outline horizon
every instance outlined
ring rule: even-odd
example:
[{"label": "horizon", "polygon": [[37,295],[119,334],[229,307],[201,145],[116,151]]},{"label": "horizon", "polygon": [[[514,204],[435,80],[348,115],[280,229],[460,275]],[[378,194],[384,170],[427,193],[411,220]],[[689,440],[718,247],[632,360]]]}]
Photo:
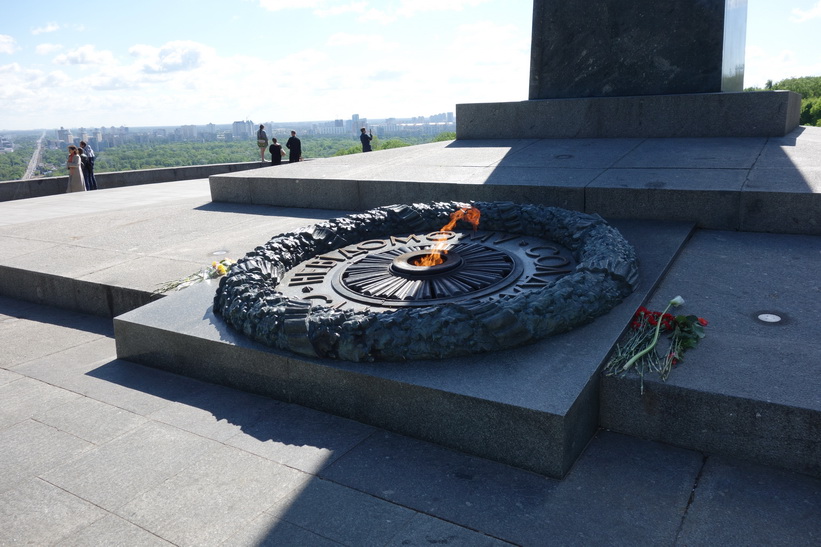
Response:
[{"label": "horizon", "polygon": [[[292,5],[284,0],[236,0],[228,4],[211,0],[118,4],[116,9],[98,0],[85,1],[75,17],[65,17],[66,4],[43,0],[34,4],[6,6],[0,26],[0,94],[5,100],[0,131],[29,131],[61,127],[179,127],[195,119],[264,120],[288,119],[321,120],[349,119],[354,112],[368,119],[427,117],[439,112],[455,112],[456,104],[528,100],[532,14],[532,0],[357,0],[342,4],[328,0],[309,0]],[[821,0],[787,0],[781,3],[748,2],[744,87],[763,87],[767,80],[821,75],[821,51],[814,45],[816,31],[821,30]]]},{"label": "horizon", "polygon": [[[312,124],[334,123],[335,119],[307,120],[277,122],[273,126],[271,121],[236,120],[229,122],[188,123],[167,125],[155,125],[157,124],[131,126],[123,124],[118,124],[102,126],[95,126],[91,125],[71,127],[62,126],[56,127],[39,127],[23,129],[0,129],[0,135],[14,133],[48,131],[88,129],[97,129],[126,127],[130,130],[137,130],[160,129],[179,128],[185,126],[193,126],[201,128],[211,125],[230,129],[234,123],[248,121],[255,125],[264,124],[266,129],[272,128],[279,129],[302,126]],[[388,119],[394,119],[402,123],[415,117],[403,117],[391,116],[386,118],[364,118],[369,123],[381,123]],[[438,114],[431,114],[425,117],[433,116]],[[358,130],[353,135],[358,136]],[[342,121],[351,121],[347,119]]]}]

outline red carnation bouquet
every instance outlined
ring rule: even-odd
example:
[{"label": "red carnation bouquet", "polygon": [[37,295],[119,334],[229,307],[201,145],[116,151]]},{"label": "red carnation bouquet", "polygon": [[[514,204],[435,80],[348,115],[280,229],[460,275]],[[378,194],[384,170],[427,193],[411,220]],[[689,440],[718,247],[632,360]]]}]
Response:
[{"label": "red carnation bouquet", "polygon": [[[621,342],[617,344],[614,352],[604,369],[607,375],[621,375],[633,370],[640,375],[642,394],[644,390],[643,378],[647,372],[657,372],[662,380],[666,380],[674,366],[683,361],[685,351],[696,347],[698,343],[705,335],[704,327],[709,323],[706,319],[693,315],[674,315],[668,312],[671,307],[677,307],[684,304],[684,299],[678,296],[670,301],[663,312],[652,311],[642,306],[635,313],[630,325],[630,329]],[[658,343],[661,333],[666,334],[669,341],[664,351],[659,351]]]}]

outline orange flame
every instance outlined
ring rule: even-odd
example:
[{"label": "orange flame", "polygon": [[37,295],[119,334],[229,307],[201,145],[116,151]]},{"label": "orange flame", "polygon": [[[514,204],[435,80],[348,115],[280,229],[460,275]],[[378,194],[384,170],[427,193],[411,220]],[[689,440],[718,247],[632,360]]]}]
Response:
[{"label": "orange flame", "polygon": [[[472,225],[474,232],[478,229],[480,214],[480,210],[473,207],[460,209],[450,214],[450,222],[441,228],[440,232],[451,231],[459,220],[464,219]],[[431,253],[418,259],[414,265],[424,267],[431,267],[444,263],[443,255],[447,253],[446,246],[445,237],[441,237],[439,242],[432,247]]]}]

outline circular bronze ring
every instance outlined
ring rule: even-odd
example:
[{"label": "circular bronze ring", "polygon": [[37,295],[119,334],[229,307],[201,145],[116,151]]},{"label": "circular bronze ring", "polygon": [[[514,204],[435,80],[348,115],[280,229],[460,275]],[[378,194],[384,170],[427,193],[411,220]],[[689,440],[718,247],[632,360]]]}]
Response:
[{"label": "circular bronze ring", "polygon": [[[635,251],[614,227],[596,215],[537,205],[520,205],[508,202],[475,202],[470,205],[481,210],[482,229],[544,238],[570,249],[576,260],[575,270],[540,289],[504,298],[483,298],[419,307],[360,311],[316,305],[308,298],[287,297],[275,289],[283,274],[307,259],[368,239],[419,230],[436,231],[448,221],[450,213],[467,205],[457,202],[388,206],[324,222],[275,237],[240,260],[221,281],[214,300],[214,312],[241,333],[268,346],[308,356],[358,361],[399,361],[413,359],[439,359],[516,347],[580,326],[611,310],[634,289],[639,275]],[[404,261],[399,269],[414,269]]]}]

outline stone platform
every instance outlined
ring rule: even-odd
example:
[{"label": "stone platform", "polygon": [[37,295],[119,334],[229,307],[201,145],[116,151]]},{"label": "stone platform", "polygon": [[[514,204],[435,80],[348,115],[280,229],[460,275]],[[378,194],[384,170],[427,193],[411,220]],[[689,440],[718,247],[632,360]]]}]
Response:
[{"label": "stone platform", "polygon": [[212,312],[214,286],[194,287],[114,319],[118,356],[122,359],[303,405],[549,476],[563,478],[598,427],[599,368],[635,310],[655,286],[692,231],[692,224],[639,221],[622,221],[614,224],[637,249],[640,265],[640,280],[637,290],[613,311],[578,329],[517,349],[460,358],[428,361],[364,363],[311,359],[257,345],[234,331]]},{"label": "stone platform", "polygon": [[339,157],[209,177],[214,202],[344,210],[366,210],[385,205],[434,201],[508,201],[556,206],[600,215],[606,218],[693,221],[699,228],[801,234],[821,234],[821,160],[821,128],[801,127],[780,138],[673,138],[551,139],[522,138],[452,141]]},{"label": "stone platform", "polygon": [[[638,396],[638,380],[634,377],[575,380],[600,382],[598,424],[625,433],[716,455],[724,454],[818,476],[821,444],[816,424],[821,420],[821,386],[813,365],[821,355],[814,318],[818,310],[819,241],[816,234],[821,162],[821,134],[819,128],[801,128],[786,139],[679,139],[482,142],[463,147],[457,142],[309,162],[246,172],[247,178],[219,176],[209,181],[189,181],[22,200],[0,204],[0,293],[6,296],[111,317],[152,301],[157,285],[189,275],[218,257],[238,258],[272,236],[382,202],[469,198],[473,192],[480,198],[532,201],[601,213],[607,217],[685,221],[690,214],[699,226],[657,285],[649,288],[643,302],[630,302],[614,314],[622,329],[638,303],[660,310],[676,294],[688,300],[684,311],[709,318],[708,336],[664,384],[648,378],[645,397]],[[585,328],[595,336],[603,335],[590,357],[598,360],[618,334],[601,328],[603,318]],[[281,206],[318,202],[317,196],[330,196],[329,206],[351,208],[339,210]],[[787,319],[775,326],[757,321],[760,312],[777,312]],[[280,206],[252,204],[250,191],[277,202]],[[202,325],[207,310],[201,301],[191,324]],[[212,201],[213,191],[234,196],[236,201]],[[769,234],[735,230],[738,226],[782,232]],[[152,327],[159,341],[177,334]],[[734,229],[709,229],[720,224]]]}]

